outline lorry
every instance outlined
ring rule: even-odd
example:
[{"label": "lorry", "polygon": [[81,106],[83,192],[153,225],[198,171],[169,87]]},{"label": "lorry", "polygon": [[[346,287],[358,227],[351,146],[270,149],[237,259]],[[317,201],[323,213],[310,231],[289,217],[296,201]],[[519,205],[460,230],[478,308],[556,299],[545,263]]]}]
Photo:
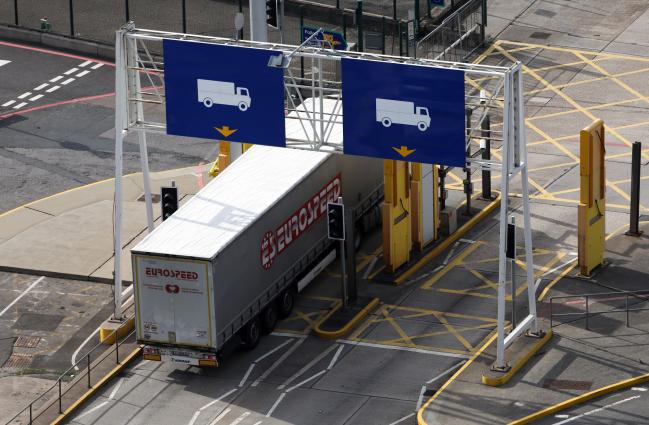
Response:
[{"label": "lorry", "polygon": [[198,102],[202,102],[205,107],[210,108],[215,104],[237,106],[242,111],[247,111],[251,105],[251,98],[248,89],[243,87],[236,87],[235,83],[231,82],[201,79],[197,79],[197,84]]},{"label": "lorry", "polygon": [[415,126],[421,131],[425,131],[429,128],[431,119],[427,107],[415,106],[414,102],[388,99],[376,98],[376,121],[381,122],[384,127],[389,127],[393,124],[399,124]]},{"label": "lorry", "polygon": [[378,207],[383,191],[383,166],[381,160],[314,151],[254,146],[224,170],[141,241],[131,250],[136,312],[136,333],[138,343],[144,345],[144,359],[175,362],[198,366],[217,366],[224,345],[237,335],[243,347],[254,348],[262,333],[271,333],[277,320],[290,314],[296,294],[336,257],[335,243],[327,238],[327,203],[342,197],[346,205],[356,209],[359,226],[370,216],[378,215]]}]

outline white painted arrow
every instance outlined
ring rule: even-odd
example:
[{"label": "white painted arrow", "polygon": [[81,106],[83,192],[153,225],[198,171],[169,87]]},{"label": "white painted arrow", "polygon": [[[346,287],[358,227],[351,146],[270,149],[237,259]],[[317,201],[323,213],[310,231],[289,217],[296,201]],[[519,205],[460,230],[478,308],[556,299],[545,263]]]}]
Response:
[{"label": "white painted arrow", "polygon": [[1,60],[0,58],[0,67],[2,67],[2,66],[7,64],[11,62],[12,61],[6,60]]}]

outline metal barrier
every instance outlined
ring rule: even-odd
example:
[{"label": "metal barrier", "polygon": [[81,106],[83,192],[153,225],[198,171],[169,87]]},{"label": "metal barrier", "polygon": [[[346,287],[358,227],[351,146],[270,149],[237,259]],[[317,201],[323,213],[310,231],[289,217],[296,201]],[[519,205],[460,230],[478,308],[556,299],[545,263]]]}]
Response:
[{"label": "metal barrier", "polygon": [[[613,313],[625,313],[626,317],[626,326],[629,327],[629,313],[639,311],[648,311],[649,308],[629,308],[649,301],[649,290],[643,291],[621,291],[590,294],[550,297],[550,326],[555,327],[567,323],[571,323],[580,320],[585,319],[585,328],[589,330],[589,320],[592,316],[596,316]],[[557,300],[582,300],[585,307],[585,311],[562,313],[555,313]],[[617,308],[601,311],[591,311],[591,304],[606,301],[617,301],[623,299],[625,303],[623,309]],[[567,317],[570,316],[581,316],[573,320],[554,324],[554,317]],[[636,300],[637,302],[630,304],[630,299]],[[562,305],[568,305],[566,301],[559,303]],[[581,303],[575,302],[569,305],[578,305]]]},{"label": "metal barrier", "polygon": [[[120,364],[120,356],[125,357],[128,353],[120,352],[120,346],[129,341],[134,334],[135,329],[120,339],[119,333],[130,320],[134,318],[133,313],[114,331],[109,335],[110,339],[115,338],[115,343],[105,350],[99,349],[107,346],[100,342],[93,347],[69,368],[59,376],[53,385],[8,421],[5,425],[21,424],[50,423],[54,417],[62,413],[79,398],[75,396],[66,398],[69,392],[79,384],[86,385],[89,390],[94,385],[91,373],[97,366],[113,358],[111,354],[115,353],[114,362]],[[94,379],[95,383],[103,377],[103,373]]]},{"label": "metal barrier", "polygon": [[487,24],[487,7],[486,0],[470,0],[447,18],[433,30],[419,41],[416,46],[416,57],[457,62],[464,61],[479,47],[485,42],[485,28]]}]

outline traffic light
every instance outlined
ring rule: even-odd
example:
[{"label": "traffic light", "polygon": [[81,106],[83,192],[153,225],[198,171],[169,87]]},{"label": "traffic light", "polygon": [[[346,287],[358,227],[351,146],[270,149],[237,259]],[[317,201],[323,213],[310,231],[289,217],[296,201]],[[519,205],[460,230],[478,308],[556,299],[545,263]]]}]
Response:
[{"label": "traffic light", "polygon": [[267,24],[276,29],[279,28],[278,24],[279,20],[278,17],[279,9],[278,4],[279,0],[266,0],[266,4]]},{"label": "traffic light", "polygon": [[327,203],[328,225],[328,235],[329,239],[338,240],[345,240],[344,206],[343,204],[335,203]]},{"label": "traffic light", "polygon": [[178,187],[161,187],[161,199],[162,219],[163,221],[170,217],[178,208]]}]

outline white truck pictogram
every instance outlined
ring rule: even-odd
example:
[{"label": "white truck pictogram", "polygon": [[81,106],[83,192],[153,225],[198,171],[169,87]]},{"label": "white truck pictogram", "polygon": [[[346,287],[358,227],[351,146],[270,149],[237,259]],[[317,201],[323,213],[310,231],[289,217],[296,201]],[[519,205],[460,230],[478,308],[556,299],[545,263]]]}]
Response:
[{"label": "white truck pictogram", "polygon": [[210,108],[215,104],[237,106],[241,111],[245,111],[249,109],[251,104],[251,98],[248,89],[243,87],[236,87],[234,82],[218,81],[213,80],[197,79],[197,83],[198,101],[202,103],[205,107]]},{"label": "white truck pictogram", "polygon": [[429,128],[431,119],[427,107],[415,107],[414,102],[377,98],[376,99],[376,121],[381,122],[384,127],[389,127],[393,124],[399,124],[415,126],[421,131],[425,131]]}]

